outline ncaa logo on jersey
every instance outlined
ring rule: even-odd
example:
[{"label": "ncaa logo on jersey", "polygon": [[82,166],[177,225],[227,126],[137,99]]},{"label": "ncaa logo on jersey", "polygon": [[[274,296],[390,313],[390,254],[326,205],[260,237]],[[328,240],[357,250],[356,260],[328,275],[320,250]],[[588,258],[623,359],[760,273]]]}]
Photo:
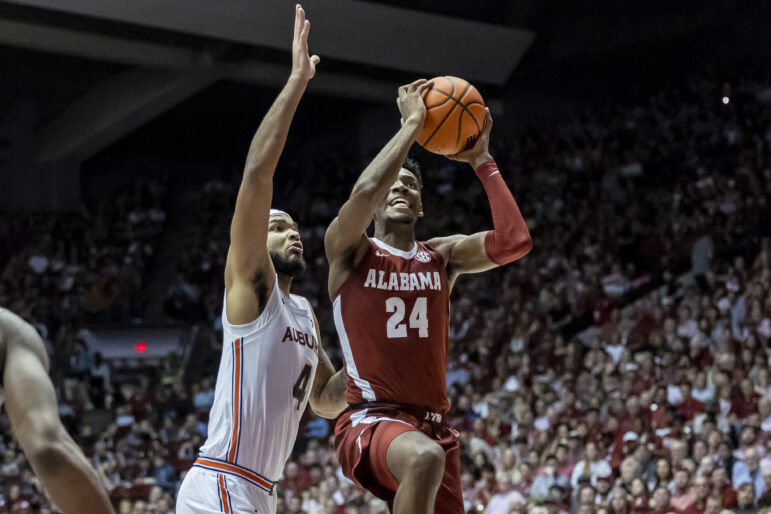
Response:
[{"label": "ncaa logo on jersey", "polygon": [[431,257],[429,253],[425,251],[418,251],[415,257],[418,261],[423,263],[427,263],[431,261]]}]

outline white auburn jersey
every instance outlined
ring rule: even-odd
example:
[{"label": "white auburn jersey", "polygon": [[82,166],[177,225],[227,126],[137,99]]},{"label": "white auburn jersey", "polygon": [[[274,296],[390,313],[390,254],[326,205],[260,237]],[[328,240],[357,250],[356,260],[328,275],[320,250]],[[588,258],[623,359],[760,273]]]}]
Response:
[{"label": "white auburn jersey", "polygon": [[[318,362],[318,344],[313,314],[309,303],[305,298],[295,295],[286,295],[280,290],[277,278],[266,306],[258,318],[247,325],[232,325],[227,321],[226,300],[223,304],[222,320],[223,330],[223,350],[217,378],[214,401],[210,414],[207,440],[201,448],[196,466],[205,467],[220,473],[228,473],[228,463],[249,471],[271,482],[279,480],[296,438],[299,423],[309,398]],[[214,459],[205,466],[200,465],[207,459]]]}]

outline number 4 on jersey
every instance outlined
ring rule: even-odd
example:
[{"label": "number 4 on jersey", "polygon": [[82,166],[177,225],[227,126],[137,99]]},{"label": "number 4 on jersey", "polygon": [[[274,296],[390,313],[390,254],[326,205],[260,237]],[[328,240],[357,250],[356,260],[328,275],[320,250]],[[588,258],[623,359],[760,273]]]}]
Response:
[{"label": "number 4 on jersey", "polygon": [[306,396],[312,367],[306,364],[294,385],[293,390],[293,397],[298,400],[296,410],[299,410]]},{"label": "number 4 on jersey", "polygon": [[[391,297],[386,300],[386,311],[390,313],[395,313],[387,320],[387,338],[407,338],[407,325],[401,321],[405,318],[406,306],[403,299],[398,297]],[[409,327],[413,329],[417,328],[419,337],[424,338],[428,337],[427,297],[417,297],[409,318]]]}]

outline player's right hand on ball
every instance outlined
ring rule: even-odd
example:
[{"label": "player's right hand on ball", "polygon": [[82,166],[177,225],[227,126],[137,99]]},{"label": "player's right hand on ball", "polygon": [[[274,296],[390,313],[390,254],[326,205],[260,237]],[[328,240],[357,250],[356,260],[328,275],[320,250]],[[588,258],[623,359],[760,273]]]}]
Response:
[{"label": "player's right hand on ball", "polygon": [[423,93],[432,87],[433,83],[423,79],[419,79],[412,83],[402,86],[398,90],[397,104],[401,115],[402,124],[408,121],[413,120],[417,122],[419,128],[422,128],[425,121],[426,113],[426,108],[423,99]]}]

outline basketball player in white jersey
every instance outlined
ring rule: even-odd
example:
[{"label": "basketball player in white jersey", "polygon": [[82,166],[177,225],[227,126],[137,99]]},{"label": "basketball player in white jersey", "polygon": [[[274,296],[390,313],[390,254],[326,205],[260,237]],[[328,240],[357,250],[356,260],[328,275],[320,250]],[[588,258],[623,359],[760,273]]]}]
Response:
[{"label": "basketball player in white jersey", "polygon": [[346,376],[342,371],[336,374],[320,343],[320,336],[314,312],[306,299],[290,294],[291,281],[304,270],[303,249],[297,225],[287,213],[269,208],[272,197],[272,179],[295,111],[309,80],[313,77],[319,58],[308,54],[307,41],[310,25],[302,8],[297,4],[294,34],[292,74],[263,120],[251,144],[231,226],[231,242],[225,270],[226,291],[222,317],[224,342],[206,443],[201,447],[199,457],[183,481],[178,498],[177,514],[250,513],[268,514],[276,512],[275,482],[279,479],[294,444],[300,419],[307,403],[321,416],[335,418],[347,405],[343,399]]},{"label": "basketball player in white jersey", "polygon": [[0,357],[2,364],[2,384],[7,410],[14,433],[26,455],[33,470],[41,480],[48,494],[60,511],[66,514],[107,514],[113,512],[108,496],[97,473],[66,431],[60,420],[54,388],[48,375],[48,359],[43,343],[35,329],[16,315],[0,307]]}]

